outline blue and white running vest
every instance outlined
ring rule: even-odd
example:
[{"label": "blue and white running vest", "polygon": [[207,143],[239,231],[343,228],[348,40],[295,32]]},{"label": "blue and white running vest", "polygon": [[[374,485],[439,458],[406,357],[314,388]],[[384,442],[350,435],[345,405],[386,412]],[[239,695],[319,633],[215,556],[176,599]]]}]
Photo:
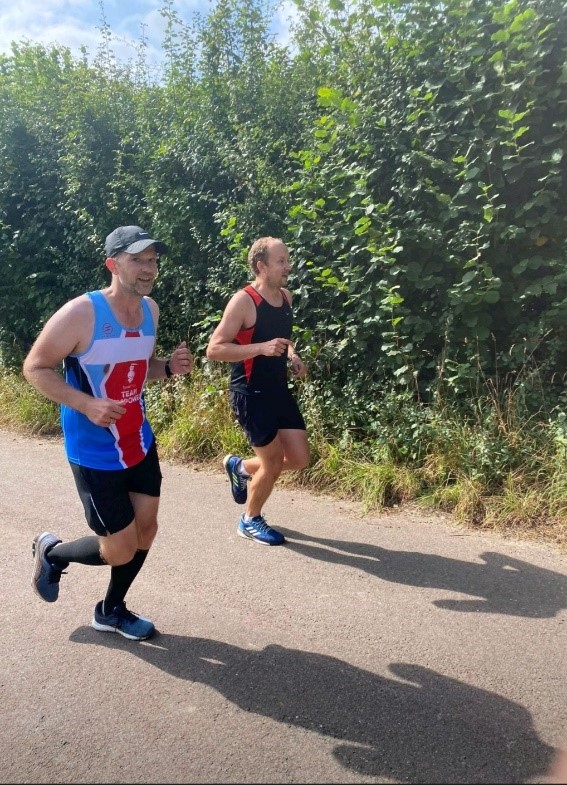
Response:
[{"label": "blue and white running vest", "polygon": [[91,468],[106,470],[119,470],[133,466],[142,461],[155,438],[146,416],[143,391],[147,376],[150,358],[153,354],[156,336],[154,319],[146,299],[142,299],[143,320],[137,329],[127,329],[119,323],[103,293],[96,291],[86,293],[92,302],[94,310],[94,331],[90,346],[81,355],[69,355],[64,362],[65,380],[73,387],[95,397],[114,399],[126,407],[126,413],[112,426],[105,428],[94,424],[85,415],[65,405],[61,405],[61,421],[67,458],[72,463]]}]

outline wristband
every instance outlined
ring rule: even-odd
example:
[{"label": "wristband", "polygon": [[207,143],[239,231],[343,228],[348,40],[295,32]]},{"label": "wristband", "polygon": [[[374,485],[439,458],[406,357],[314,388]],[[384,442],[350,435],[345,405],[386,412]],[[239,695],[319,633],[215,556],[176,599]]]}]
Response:
[{"label": "wristband", "polygon": [[165,364],[165,374],[168,379],[172,376],[172,373],[170,365],[170,360],[167,360]]}]

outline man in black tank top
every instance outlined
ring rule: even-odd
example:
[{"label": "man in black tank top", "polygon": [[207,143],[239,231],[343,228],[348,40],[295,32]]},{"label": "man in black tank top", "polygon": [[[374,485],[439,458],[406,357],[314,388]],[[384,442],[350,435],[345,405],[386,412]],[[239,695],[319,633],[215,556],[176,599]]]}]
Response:
[{"label": "man in black tank top", "polygon": [[232,408],[251,445],[255,455],[249,459],[227,454],[223,462],[230,481],[233,498],[238,503],[247,505],[236,529],[239,535],[267,545],[285,544],[285,536],[268,525],[262,511],[282,471],[303,469],[308,465],[310,456],[305,423],[295,399],[288,386],[288,366],[297,378],[306,376],[306,367],[294,348],[292,340],[292,298],[286,287],[291,268],[288,249],[280,238],[264,237],[255,241],[249,250],[248,263],[255,278],[253,283],[233,295],[210,339],[207,349],[207,359],[231,363],[230,399]]}]

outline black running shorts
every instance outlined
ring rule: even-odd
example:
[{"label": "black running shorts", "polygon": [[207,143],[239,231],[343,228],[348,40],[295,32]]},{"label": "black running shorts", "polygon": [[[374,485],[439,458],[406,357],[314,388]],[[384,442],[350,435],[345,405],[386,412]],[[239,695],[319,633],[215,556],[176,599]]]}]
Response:
[{"label": "black running shorts", "polygon": [[71,463],[71,467],[89,527],[99,536],[116,533],[124,529],[134,520],[135,514],[130,497],[130,492],[143,494],[159,498],[162,478],[155,439],[144,459],[134,467],[118,470],[102,470],[85,467]]},{"label": "black running shorts", "polygon": [[230,401],[233,412],[252,446],[263,447],[270,443],[281,429],[289,429],[306,430],[305,422],[295,399],[287,388],[283,390],[269,393],[263,392],[246,394],[234,391],[230,391]]}]

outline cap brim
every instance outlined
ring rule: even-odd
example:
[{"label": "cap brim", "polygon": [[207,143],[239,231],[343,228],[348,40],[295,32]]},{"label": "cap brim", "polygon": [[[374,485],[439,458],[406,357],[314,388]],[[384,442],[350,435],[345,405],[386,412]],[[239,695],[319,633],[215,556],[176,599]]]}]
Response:
[{"label": "cap brim", "polygon": [[123,249],[124,252],[132,254],[140,253],[151,245],[155,245],[156,249],[159,254],[167,254],[168,248],[166,244],[162,242],[148,239],[138,241]]}]

